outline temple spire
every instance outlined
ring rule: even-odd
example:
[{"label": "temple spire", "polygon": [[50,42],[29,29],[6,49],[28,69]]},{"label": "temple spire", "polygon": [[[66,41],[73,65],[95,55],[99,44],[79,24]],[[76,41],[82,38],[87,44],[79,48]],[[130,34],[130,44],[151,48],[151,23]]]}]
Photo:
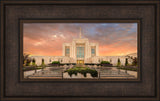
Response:
[{"label": "temple spire", "polygon": [[81,40],[81,34],[82,36],[81,30],[81,26],[80,28],[80,32],[79,37]]}]

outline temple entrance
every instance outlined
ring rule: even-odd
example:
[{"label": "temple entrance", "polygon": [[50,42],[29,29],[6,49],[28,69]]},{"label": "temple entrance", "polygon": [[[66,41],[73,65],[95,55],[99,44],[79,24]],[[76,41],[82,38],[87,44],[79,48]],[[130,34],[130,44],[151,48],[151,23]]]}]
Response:
[{"label": "temple entrance", "polygon": [[84,60],[77,60],[77,64],[84,64]]}]

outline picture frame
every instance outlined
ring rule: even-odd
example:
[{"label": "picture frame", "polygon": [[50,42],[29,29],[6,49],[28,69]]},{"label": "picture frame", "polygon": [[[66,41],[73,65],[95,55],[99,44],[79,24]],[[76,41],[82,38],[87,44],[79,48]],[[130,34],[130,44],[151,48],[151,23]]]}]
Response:
[{"label": "picture frame", "polygon": [[[130,100],[143,101],[149,100],[156,101],[160,101],[159,90],[160,90],[159,85],[160,80],[159,75],[159,52],[160,16],[159,17],[160,2],[157,0],[129,0],[119,1],[115,0],[103,1],[84,1],[80,0],[74,1],[70,0],[64,1],[55,1],[50,0],[46,1],[42,0],[38,1],[34,0],[27,1],[25,0],[21,1],[17,0],[13,1],[3,0],[1,3],[1,72],[1,93],[0,93],[2,101],[16,100],[20,100],[22,101],[27,100],[31,101],[40,100],[77,100],[99,100],[97,101],[106,100],[113,100],[117,101],[122,100],[132,101]],[[140,77],[137,81],[117,80],[93,80],[89,81],[79,80],[33,80],[28,81],[22,80],[21,72],[22,60],[22,46],[21,25],[21,20],[37,20],[41,21],[45,20],[50,21],[52,20],[57,21],[64,20],[68,21],[81,20],[99,20],[103,21],[106,20],[114,22],[137,20],[139,21],[138,32],[140,37],[136,40],[139,40],[138,52],[138,56],[140,60]]]},{"label": "picture frame", "polygon": [[[116,23],[121,23],[119,24],[126,23],[130,24],[132,23],[136,23],[137,25],[137,50],[141,51],[140,46],[141,46],[140,37],[141,39],[140,34],[140,24],[141,20],[140,19],[138,20],[139,19],[133,20],[135,19],[131,20],[108,20],[96,19],[88,20],[90,19],[84,20],[42,20],[40,19],[36,20],[20,19],[19,18],[20,30],[19,28],[20,32],[20,38],[21,36],[20,45],[20,50],[21,48],[20,53],[21,56],[20,61],[21,62],[20,65],[21,65],[20,68],[20,80],[21,82],[28,81],[36,81],[34,80],[39,81],[125,81],[129,82],[130,81],[135,81],[139,82],[140,81],[141,73],[140,68],[139,69],[138,67],[137,74],[137,78],[123,78],[119,79],[113,78],[99,78],[95,79],[89,78],[84,79],[78,78],[65,79],[65,78],[60,79],[56,78],[52,78],[46,79],[48,78],[35,79],[37,78],[33,79],[30,79],[24,78],[23,69],[21,67],[23,67],[23,62],[22,64],[23,56],[23,46],[24,48],[23,41],[23,37],[24,37],[23,33],[24,27],[23,29],[25,23],[30,24],[37,23],[41,24],[48,23],[52,24],[55,23],[65,23],[69,24],[74,23],[113,23],[111,24]],[[138,60],[139,62],[138,63],[139,67],[141,67],[140,64],[141,66],[140,61],[141,61],[140,57],[140,54],[138,53],[139,54],[138,56]]]}]

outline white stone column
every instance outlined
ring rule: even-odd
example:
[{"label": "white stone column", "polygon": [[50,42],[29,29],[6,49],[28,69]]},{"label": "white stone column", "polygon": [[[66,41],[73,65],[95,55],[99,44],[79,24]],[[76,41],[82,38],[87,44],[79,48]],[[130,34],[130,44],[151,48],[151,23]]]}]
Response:
[{"label": "white stone column", "polygon": [[88,45],[88,56],[90,59],[91,55],[91,47],[92,46]]},{"label": "white stone column", "polygon": [[62,47],[62,55],[65,56],[65,44],[63,44]]},{"label": "white stone column", "polygon": [[73,58],[76,59],[76,52],[75,54],[76,50],[76,45],[74,41],[73,43]]},{"label": "white stone column", "polygon": [[74,58],[73,57],[73,43],[71,43],[70,50],[70,57]]},{"label": "white stone column", "polygon": [[97,42],[96,47],[96,56],[99,56],[99,44]]},{"label": "white stone column", "polygon": [[87,42],[87,58],[88,58],[91,56],[89,55],[90,53],[89,49],[90,51],[89,42]]},{"label": "white stone column", "polygon": [[87,43],[86,41],[85,43],[85,55],[84,53],[85,57],[85,60],[88,56],[86,55],[88,55],[87,48],[88,50]]}]

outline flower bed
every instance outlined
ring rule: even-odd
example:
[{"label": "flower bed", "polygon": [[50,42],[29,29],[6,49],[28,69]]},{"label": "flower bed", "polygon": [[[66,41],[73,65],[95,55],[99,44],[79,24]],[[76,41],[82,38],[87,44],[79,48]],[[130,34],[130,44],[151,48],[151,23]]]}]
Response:
[{"label": "flower bed", "polygon": [[65,71],[65,72],[69,72],[68,73],[71,77],[73,73],[74,74],[77,75],[77,73],[80,73],[84,75],[85,78],[86,76],[87,75],[85,74],[90,73],[92,77],[98,77],[98,72],[96,70],[88,68],[89,67],[74,67],[76,68],[72,68]]}]

